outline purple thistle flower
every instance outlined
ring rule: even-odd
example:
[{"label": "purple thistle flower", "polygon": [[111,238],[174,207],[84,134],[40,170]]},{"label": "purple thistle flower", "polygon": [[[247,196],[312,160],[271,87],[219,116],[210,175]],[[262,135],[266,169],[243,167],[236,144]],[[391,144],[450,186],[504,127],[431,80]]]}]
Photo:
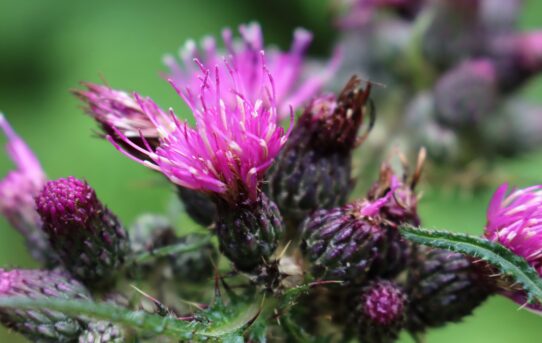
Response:
[{"label": "purple thistle flower", "polygon": [[[263,37],[260,25],[256,23],[239,26],[240,42],[235,40],[230,29],[223,29],[222,36],[226,50],[225,52],[217,50],[215,39],[207,36],[203,41],[201,52],[193,40],[187,41],[180,51],[180,64],[170,54],[163,59],[170,70],[167,76],[176,84],[186,86],[187,91],[198,94],[201,83],[199,68],[193,63],[194,58],[200,60],[205,69],[209,69],[210,79],[219,78],[224,85],[225,90],[235,89],[243,94],[246,100],[254,103],[258,100],[262,100],[265,106],[278,106],[278,119],[282,119],[288,116],[291,108],[296,110],[305,102],[314,96],[333,75],[337,69],[340,61],[340,53],[335,53],[328,65],[319,73],[300,82],[303,76],[305,62],[304,55],[312,39],[312,33],[300,28],[294,32],[294,39],[290,50],[286,52],[275,49],[267,49],[267,68],[276,81],[274,99],[270,99],[269,96],[262,97],[260,87],[267,77],[260,54],[264,47]],[[238,99],[233,92],[225,94],[221,97],[227,107],[236,107]],[[225,68],[213,68],[227,59],[235,71],[235,77],[230,77],[229,71]],[[209,93],[206,97],[207,103],[216,103],[218,94]]]},{"label": "purple thistle flower", "polygon": [[[487,212],[487,222],[484,233],[486,238],[501,244],[517,255],[523,257],[538,273],[542,278],[542,184],[521,189],[515,189],[507,195],[508,184],[503,184],[495,192],[489,204]],[[512,286],[508,287],[506,281],[498,286],[502,287],[501,293],[516,302],[535,312],[542,313],[542,306],[536,303],[528,305],[528,298],[523,290]]]},{"label": "purple thistle flower", "polygon": [[[144,156],[127,144],[116,134],[116,130],[120,132],[132,142],[142,148],[146,148],[142,138],[143,137],[152,148],[157,148],[159,135],[156,127],[142,109],[134,96],[123,91],[113,89],[107,86],[90,83],[83,83],[87,90],[75,90],[74,93],[79,99],[85,103],[85,110],[100,126],[104,134],[113,137],[115,141],[133,154],[141,158]],[[165,112],[159,108],[155,110],[165,116]]]},{"label": "purple thistle flower", "polygon": [[508,184],[503,184],[497,189],[490,202],[487,213],[487,224],[485,230],[485,235],[488,239],[498,242],[526,260],[542,277],[542,185],[539,185],[526,188],[513,190],[510,194],[507,195]]},{"label": "purple thistle flower", "polygon": [[5,117],[0,112],[0,126],[8,140],[6,147],[8,154],[15,164],[16,169],[10,171],[0,182],[0,213],[5,216],[12,226],[20,232],[25,238],[31,254],[38,260],[45,263],[49,263],[54,259],[50,251],[46,238],[40,229],[41,225],[41,221],[35,209],[34,202],[34,198],[46,182],[46,176],[38,160],[32,151],[24,141],[18,136],[9,124]]},{"label": "purple thistle flower", "polygon": [[[185,122],[180,122],[171,109],[168,114],[163,113],[151,99],[135,95],[141,109],[149,118],[160,135],[159,146],[155,151],[142,136],[146,148],[144,149],[134,143],[119,130],[115,129],[116,134],[123,138],[124,142],[148,158],[142,159],[124,149],[109,135],[108,140],[127,156],[166,175],[173,183],[186,188],[216,194],[230,203],[246,200],[257,201],[259,190],[259,182],[285,143],[289,134],[281,127],[277,125],[277,112],[274,80],[264,63],[264,53],[259,51],[260,67],[263,76],[249,93],[240,82],[223,82],[224,79],[239,80],[247,76],[228,61],[211,69],[196,60],[201,70],[200,83],[197,94],[189,87],[181,91],[172,80],[173,86],[192,111],[196,121],[196,127],[191,127]],[[254,89],[260,94],[252,101]],[[225,105],[235,99],[235,105]]]}]

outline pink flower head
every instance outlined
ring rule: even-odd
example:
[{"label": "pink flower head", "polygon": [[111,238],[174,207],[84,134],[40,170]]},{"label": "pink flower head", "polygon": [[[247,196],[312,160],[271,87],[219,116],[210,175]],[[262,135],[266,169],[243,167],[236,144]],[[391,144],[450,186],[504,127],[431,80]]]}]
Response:
[{"label": "pink flower head", "polygon": [[[166,56],[164,60],[170,70],[167,76],[176,84],[185,86],[193,93],[197,94],[200,87],[199,69],[193,62],[194,58],[200,60],[206,69],[210,69],[209,78],[214,79],[218,76],[226,89],[238,89],[248,101],[254,103],[258,100],[262,100],[262,105],[267,106],[271,105],[269,97],[261,97],[259,86],[267,76],[263,71],[260,53],[264,48],[263,36],[259,24],[252,23],[247,25],[242,25],[238,28],[242,39],[238,41],[233,39],[231,30],[223,29],[222,36],[226,50],[222,52],[217,50],[215,39],[207,36],[203,41],[201,52],[193,40],[188,40],[180,51],[180,63],[171,55]],[[292,107],[295,111],[305,102],[314,96],[333,75],[339,66],[340,54],[336,52],[326,68],[301,82],[305,64],[304,55],[312,39],[312,33],[300,28],[294,32],[294,40],[289,51],[285,52],[275,49],[267,49],[266,56],[266,62],[267,68],[275,81],[275,104],[278,108],[278,119],[282,119],[288,116]],[[215,65],[222,63],[224,59],[228,60],[232,68],[237,71],[235,78],[230,78],[228,70],[224,68],[214,69]],[[233,93],[221,95],[227,107],[235,107],[237,102],[237,96]],[[208,94],[207,99],[214,104],[214,94]]]},{"label": "pink flower head", "polygon": [[513,190],[509,195],[506,196],[508,185],[504,184],[497,189],[490,202],[487,213],[487,224],[485,230],[485,237],[501,244],[516,254],[524,258],[542,276],[542,185],[539,185],[526,188]]},{"label": "pink flower head", "polygon": [[8,154],[15,164],[16,168],[8,173],[0,182],[0,211],[23,235],[27,236],[31,230],[38,226],[39,218],[34,208],[34,198],[46,182],[46,177],[38,160],[26,143],[15,133],[4,116],[0,112],[0,126],[8,140],[6,147]]},{"label": "pink flower head", "polygon": [[[145,148],[141,136],[143,136],[149,145],[154,148],[158,145],[158,141],[159,135],[157,129],[150,119],[143,111],[134,96],[123,91],[113,89],[108,86],[89,83],[82,83],[88,89],[84,90],[75,90],[74,93],[79,99],[85,103],[85,109],[88,114],[95,119],[100,126],[104,134],[112,136],[116,141],[131,153],[139,157],[144,157],[139,155],[137,150],[133,149],[122,140],[116,133],[116,130],[120,132],[132,142],[140,147]],[[155,110],[165,114],[165,112],[158,108]]]},{"label": "pink flower head", "polygon": [[286,141],[289,133],[277,124],[276,96],[273,78],[264,63],[264,52],[258,53],[260,72],[264,77],[258,77],[259,82],[248,91],[240,80],[246,78],[245,69],[237,69],[235,63],[223,62],[211,69],[196,60],[196,64],[200,66],[200,84],[196,94],[192,84],[183,89],[179,89],[174,81],[170,82],[192,111],[196,122],[195,128],[184,122],[180,122],[171,109],[169,114],[164,114],[150,98],[142,98],[135,94],[140,107],[152,122],[160,135],[159,146],[155,151],[149,144],[144,149],[133,143],[120,131],[116,130],[117,134],[134,149],[145,155],[147,159],[141,159],[125,150],[110,137],[110,142],[131,158],[166,175],[174,184],[191,189],[214,193],[231,203],[248,199],[255,202],[259,191],[258,184]]}]

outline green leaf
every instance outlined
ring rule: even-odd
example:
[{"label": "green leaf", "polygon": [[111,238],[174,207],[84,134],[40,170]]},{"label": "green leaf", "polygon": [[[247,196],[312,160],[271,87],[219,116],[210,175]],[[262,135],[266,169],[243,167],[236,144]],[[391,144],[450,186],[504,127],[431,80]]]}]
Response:
[{"label": "green leaf", "polygon": [[522,285],[529,297],[530,302],[534,300],[542,304],[542,279],[538,274],[535,269],[530,266],[527,261],[500,244],[488,240],[480,237],[459,233],[454,233],[446,231],[417,228],[410,226],[404,226],[399,229],[404,237],[416,243],[433,247],[452,251],[468,255],[485,260],[497,268],[504,274],[511,277],[517,282]]},{"label": "green leaf", "polygon": [[259,313],[259,306],[255,304],[243,305],[235,305],[228,307],[228,311],[216,320],[207,317],[205,311],[202,316],[207,321],[184,321],[171,316],[164,317],[142,311],[134,311],[104,303],[97,303],[89,301],[69,300],[50,298],[31,299],[24,297],[5,297],[0,299],[0,307],[5,308],[32,309],[39,310],[48,309],[74,316],[84,316],[109,321],[150,333],[157,334],[193,341],[206,341],[210,338],[220,338],[226,340],[235,341],[242,336],[242,329],[252,322]]}]

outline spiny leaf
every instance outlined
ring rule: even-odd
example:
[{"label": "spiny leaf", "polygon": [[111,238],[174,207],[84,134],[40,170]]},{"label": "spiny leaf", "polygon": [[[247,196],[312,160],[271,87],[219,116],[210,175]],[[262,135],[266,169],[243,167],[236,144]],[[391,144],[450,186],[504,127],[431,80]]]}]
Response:
[{"label": "spiny leaf", "polygon": [[521,284],[529,296],[529,301],[535,300],[542,304],[542,280],[534,268],[529,265],[526,260],[519,256],[500,244],[488,240],[483,238],[465,234],[448,232],[449,231],[423,229],[405,225],[399,229],[404,237],[416,243],[433,247],[452,251],[483,259],[497,268],[503,273],[511,277],[516,281]]},{"label": "spiny leaf", "polygon": [[204,323],[183,321],[171,316],[164,317],[142,311],[134,311],[104,303],[98,303],[87,301],[46,298],[32,299],[24,297],[2,297],[0,301],[0,307],[7,308],[30,309],[41,310],[45,309],[57,311],[73,316],[86,316],[97,319],[105,320],[137,329],[145,332],[163,335],[192,341],[207,340],[211,338],[227,338],[231,339],[242,334],[241,330],[256,318],[259,312],[259,306],[255,304],[233,306],[221,319]]}]

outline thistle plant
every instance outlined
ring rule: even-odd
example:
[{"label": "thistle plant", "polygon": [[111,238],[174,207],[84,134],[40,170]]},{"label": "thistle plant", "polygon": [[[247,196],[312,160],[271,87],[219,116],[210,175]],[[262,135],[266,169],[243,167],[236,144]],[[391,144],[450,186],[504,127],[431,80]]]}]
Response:
[{"label": "thistle plant", "polygon": [[[7,150],[16,167],[0,184],[0,211],[23,236],[40,269],[5,268],[0,270],[0,323],[35,342],[321,342],[358,341],[368,343],[394,343],[404,330],[420,341],[425,332],[465,319],[491,296],[504,296],[535,312],[542,312],[541,185],[514,190],[507,196],[507,185],[499,187],[489,205],[486,226],[475,236],[420,228],[424,218],[418,211],[422,173],[428,153],[420,148],[414,169],[409,169],[408,157],[399,153],[381,161],[378,176],[361,180],[355,169],[356,149],[362,142],[370,142],[381,96],[373,96],[375,83],[355,75],[339,80],[341,74],[335,75],[339,55],[333,55],[322,72],[305,79],[307,64],[304,54],[312,35],[304,29],[296,30],[290,51],[265,50],[260,26],[253,24],[240,26],[241,40],[234,39],[230,30],[223,31],[224,49],[217,47],[214,39],[206,37],[200,50],[191,40],[182,48],[180,62],[170,56],[165,58],[169,71],[164,74],[195,119],[192,125],[178,117],[172,109],[165,110],[149,97],[87,82],[74,94],[85,103],[85,111],[96,121],[104,138],[121,154],[164,177],[196,225],[190,230],[179,226],[173,215],[142,213],[131,226],[125,226],[86,180],[72,176],[48,180],[35,155],[1,115],[0,124],[8,139]],[[439,107],[438,120],[451,128],[468,127],[486,119],[486,111],[511,83],[501,83],[501,65],[486,56],[469,59],[451,67],[461,55],[429,54],[437,67],[452,71],[441,78],[426,104],[412,110],[423,116]],[[413,21],[425,10],[422,1],[375,1],[358,3],[375,11],[388,7],[404,20]],[[435,18],[464,5],[474,28],[481,24],[470,15],[479,10],[476,4],[461,0],[453,5],[441,0]],[[514,60],[531,73],[539,63],[529,57]],[[493,29],[506,31],[505,19],[490,17]],[[361,196],[352,189],[357,181],[367,181],[367,191]],[[341,82],[342,91],[321,93],[319,88]],[[461,33],[452,41],[459,46],[470,46]],[[428,39],[424,52],[430,53],[439,39]],[[450,19],[432,24],[438,29],[456,20]],[[360,24],[345,18],[344,28]],[[453,92],[466,83],[471,87]],[[371,23],[368,16],[361,25]]]}]

